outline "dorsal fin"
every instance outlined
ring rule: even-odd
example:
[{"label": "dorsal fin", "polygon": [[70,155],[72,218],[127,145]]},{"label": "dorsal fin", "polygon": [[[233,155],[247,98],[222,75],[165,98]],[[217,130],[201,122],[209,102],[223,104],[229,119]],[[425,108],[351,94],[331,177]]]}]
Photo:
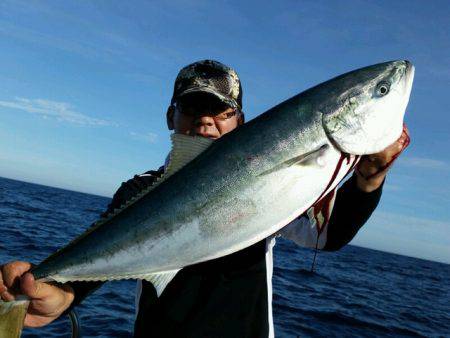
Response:
[{"label": "dorsal fin", "polygon": [[186,135],[180,134],[171,134],[172,145],[172,149],[170,155],[169,162],[164,173],[163,177],[166,178],[170,176],[191,161],[210,146],[214,140],[206,138],[197,136],[194,137]]},{"label": "dorsal fin", "polygon": [[91,231],[107,221],[138,200],[152,190],[162,182],[179,170],[205,150],[213,143],[212,139],[196,136],[192,136],[180,134],[171,134],[172,145],[172,149],[169,156],[169,161],[165,168],[164,174],[161,177],[157,178],[153,184],[143,190],[110,213],[98,220],[87,232]]}]

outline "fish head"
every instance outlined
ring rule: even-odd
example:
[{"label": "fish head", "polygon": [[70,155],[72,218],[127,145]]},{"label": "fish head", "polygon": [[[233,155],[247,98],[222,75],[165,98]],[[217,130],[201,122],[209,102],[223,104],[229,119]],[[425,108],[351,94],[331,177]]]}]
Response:
[{"label": "fish head", "polygon": [[322,108],[322,120],[325,131],[334,146],[343,152],[356,155],[374,154],[381,151],[396,141],[402,133],[404,113],[409,100],[414,74],[414,66],[408,61],[401,60],[383,63],[374,65],[356,70],[340,76],[323,84],[322,92],[326,92],[334,98],[327,103],[327,99],[323,99],[324,104]]}]

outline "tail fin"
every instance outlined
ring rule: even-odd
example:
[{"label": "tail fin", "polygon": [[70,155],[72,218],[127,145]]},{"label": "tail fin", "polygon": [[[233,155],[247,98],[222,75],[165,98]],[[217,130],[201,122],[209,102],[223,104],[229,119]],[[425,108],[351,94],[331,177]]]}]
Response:
[{"label": "tail fin", "polygon": [[5,302],[0,300],[0,337],[5,338],[20,338],[24,322],[24,320],[28,307],[29,303],[28,299],[15,300],[17,301]]}]

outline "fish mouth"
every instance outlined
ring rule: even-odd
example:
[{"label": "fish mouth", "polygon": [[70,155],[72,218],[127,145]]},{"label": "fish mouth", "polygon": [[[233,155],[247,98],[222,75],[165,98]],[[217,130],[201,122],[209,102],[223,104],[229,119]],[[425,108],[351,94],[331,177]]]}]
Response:
[{"label": "fish mouth", "polygon": [[405,75],[404,79],[406,84],[407,90],[407,96],[409,99],[411,91],[414,77],[415,73],[415,68],[413,64],[409,61],[408,60],[404,60],[405,64],[406,64]]},{"label": "fish mouth", "polygon": [[406,65],[406,73],[407,75],[411,73],[414,73],[414,69],[415,69],[414,65],[408,60],[403,60]]}]

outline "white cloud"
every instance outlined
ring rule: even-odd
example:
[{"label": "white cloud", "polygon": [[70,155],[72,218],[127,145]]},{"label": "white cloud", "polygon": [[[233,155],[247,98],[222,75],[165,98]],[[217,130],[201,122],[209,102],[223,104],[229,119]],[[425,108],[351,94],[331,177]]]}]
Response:
[{"label": "white cloud", "polygon": [[401,191],[403,190],[401,186],[389,183],[390,182],[386,182],[384,185],[383,190],[386,191]]},{"label": "white cloud", "polygon": [[388,226],[394,226],[400,224],[407,224],[410,230],[417,230],[421,231],[424,229],[434,231],[450,229],[450,221],[443,221],[420,217],[415,216],[414,211],[410,211],[412,215],[407,215],[396,213],[383,211],[379,211],[376,213],[377,221],[381,224]]},{"label": "white cloud", "polygon": [[448,169],[449,167],[448,163],[444,161],[434,159],[430,158],[418,157],[406,157],[398,159],[398,162],[400,165],[419,168],[426,169]]},{"label": "white cloud", "polygon": [[136,140],[140,141],[144,141],[150,143],[156,143],[158,136],[156,133],[149,132],[145,133],[142,133],[130,132],[131,137]]},{"label": "white cloud", "polygon": [[450,240],[450,220],[439,220],[428,218],[418,214],[417,210],[411,209],[409,215],[392,212],[376,211],[358,234],[352,243],[354,244],[389,252],[448,263],[450,263],[450,248],[448,244]]},{"label": "white cloud", "polygon": [[19,97],[12,101],[0,101],[0,106],[3,107],[15,109],[38,115],[44,118],[52,118],[61,121],[80,125],[103,126],[116,126],[116,123],[102,119],[94,118],[74,110],[70,104],[64,102],[60,102],[43,99],[33,99],[21,98]]}]

